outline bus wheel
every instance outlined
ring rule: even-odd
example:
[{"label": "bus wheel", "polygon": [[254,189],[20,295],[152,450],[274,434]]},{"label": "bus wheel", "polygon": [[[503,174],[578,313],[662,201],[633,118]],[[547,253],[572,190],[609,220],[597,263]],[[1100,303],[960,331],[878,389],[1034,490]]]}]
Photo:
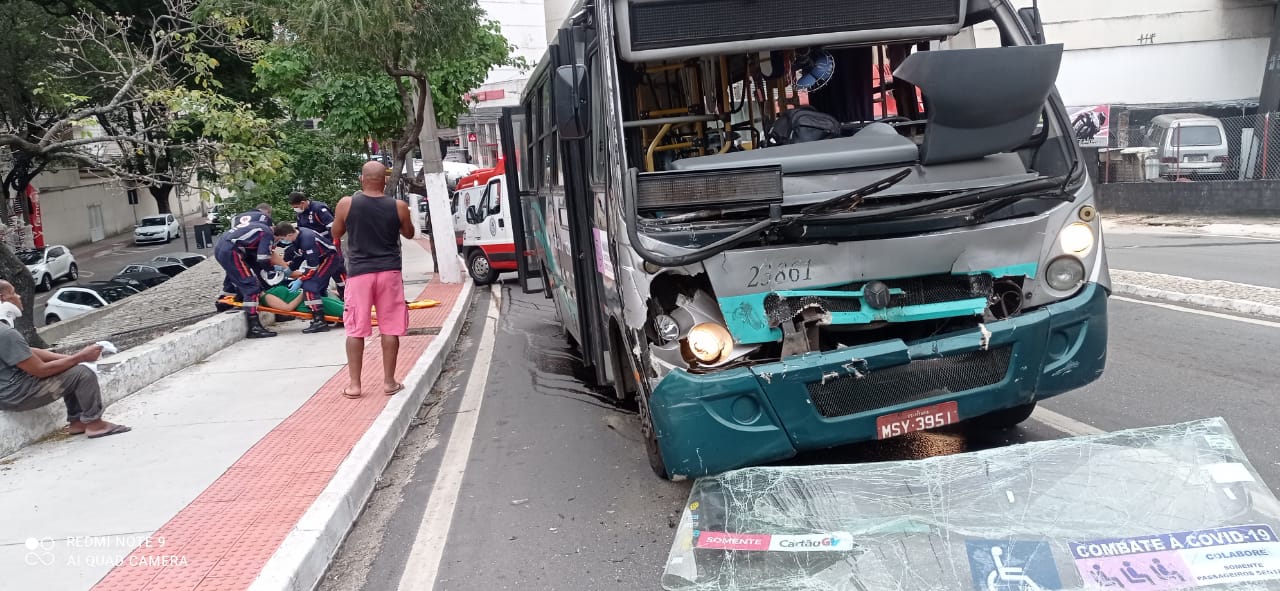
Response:
[{"label": "bus wheel", "polygon": [[638,415],[641,433],[643,438],[650,467],[656,475],[664,479],[670,479],[660,447],[656,438],[656,430],[653,423],[652,415],[649,408],[649,395],[642,390],[637,396],[638,400]]},{"label": "bus wheel", "polygon": [[468,257],[467,262],[469,274],[477,285],[487,285],[493,283],[497,276],[496,272],[491,266],[489,261],[481,249],[474,249]]},{"label": "bus wheel", "polygon": [[971,419],[967,422],[971,429],[983,431],[996,431],[1010,429],[1015,427],[1029,418],[1036,408],[1036,402],[997,411]]}]

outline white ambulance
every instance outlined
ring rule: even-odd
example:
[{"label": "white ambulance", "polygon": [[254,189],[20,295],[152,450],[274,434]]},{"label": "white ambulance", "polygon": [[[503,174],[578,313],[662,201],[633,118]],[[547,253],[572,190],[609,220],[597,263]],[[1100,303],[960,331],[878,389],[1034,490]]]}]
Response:
[{"label": "white ambulance", "polygon": [[507,192],[504,161],[500,158],[494,168],[479,170],[458,180],[454,197],[454,223],[459,252],[465,257],[468,272],[478,285],[493,283],[501,272],[513,272],[517,270],[514,240],[507,205]]}]

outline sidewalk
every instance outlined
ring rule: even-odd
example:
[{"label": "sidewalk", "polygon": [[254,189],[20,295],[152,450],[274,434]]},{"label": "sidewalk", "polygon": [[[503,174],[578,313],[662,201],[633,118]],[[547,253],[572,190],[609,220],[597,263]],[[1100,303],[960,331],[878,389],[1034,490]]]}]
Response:
[{"label": "sidewalk", "polygon": [[1149,233],[1253,237],[1268,239],[1280,239],[1280,218],[1257,216],[1238,216],[1234,217],[1212,216],[1133,214],[1111,214],[1102,215],[1104,232],[1151,234]]},{"label": "sidewalk", "polygon": [[405,244],[406,299],[439,299],[441,306],[411,312],[410,336],[401,339],[398,373],[407,389],[393,397],[380,395],[381,356],[376,337],[365,350],[365,398],[351,401],[340,395],[347,382],[342,330],[320,335],[302,335],[303,321],[280,324],[278,338],[240,342],[109,407],[106,418],[133,426],[131,433],[93,441],[80,437],[59,437],[26,448],[0,462],[0,589],[118,590],[311,589],[359,511],[417,407],[428,392],[459,332],[472,285],[446,285],[424,280],[432,267],[424,241]]}]

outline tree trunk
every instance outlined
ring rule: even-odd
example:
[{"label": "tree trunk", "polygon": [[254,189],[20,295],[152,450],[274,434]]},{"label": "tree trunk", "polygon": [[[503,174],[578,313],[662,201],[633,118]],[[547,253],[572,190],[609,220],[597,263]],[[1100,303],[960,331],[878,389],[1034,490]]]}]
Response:
[{"label": "tree trunk", "polygon": [[35,324],[35,304],[34,299],[35,283],[26,267],[9,248],[7,244],[0,243],[0,274],[13,284],[16,290],[20,295],[22,302],[23,315],[17,319],[17,328],[23,335],[31,347],[46,348],[46,344],[36,331]]},{"label": "tree trunk", "polygon": [[174,186],[171,182],[158,185],[151,185],[148,189],[151,194],[156,201],[157,205],[157,213],[164,214],[171,213],[170,195]]},{"label": "tree trunk", "polygon": [[0,225],[6,225],[12,214],[10,209],[12,189],[11,182],[12,170],[9,174],[5,174],[0,180]]}]

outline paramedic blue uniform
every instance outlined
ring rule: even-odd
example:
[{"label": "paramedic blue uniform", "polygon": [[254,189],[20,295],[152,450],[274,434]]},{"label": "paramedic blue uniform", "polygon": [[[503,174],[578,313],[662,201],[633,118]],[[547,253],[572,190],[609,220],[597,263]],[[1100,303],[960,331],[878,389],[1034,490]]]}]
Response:
[{"label": "paramedic blue uniform", "polygon": [[[306,228],[312,230],[337,247],[337,242],[332,240],[332,227],[334,220],[334,215],[326,205],[318,201],[310,200],[306,209],[297,213],[296,226],[299,230]],[[346,279],[346,271],[344,262],[339,258],[338,265],[338,272],[332,275],[337,286],[339,299],[344,299]],[[340,256],[340,247],[337,250]]]},{"label": "paramedic blue uniform", "polygon": [[331,211],[325,204],[313,200],[308,202],[308,207],[302,211],[297,213],[296,220],[298,229],[307,228],[330,239],[334,216]]},{"label": "paramedic blue uniform", "polygon": [[[344,268],[340,252],[330,239],[319,233],[306,228],[299,228],[297,238],[291,246],[295,247],[295,259],[300,259],[299,269],[303,271],[302,286],[309,303],[321,304],[320,299],[326,293],[329,283]],[[295,264],[291,261],[291,267]]]},{"label": "paramedic blue uniform", "polygon": [[258,272],[271,270],[272,229],[262,223],[250,222],[234,227],[221,235],[215,247],[215,258],[228,274],[223,287],[230,286],[243,297],[243,305],[247,315],[256,316],[257,312],[258,298],[261,288]]}]

